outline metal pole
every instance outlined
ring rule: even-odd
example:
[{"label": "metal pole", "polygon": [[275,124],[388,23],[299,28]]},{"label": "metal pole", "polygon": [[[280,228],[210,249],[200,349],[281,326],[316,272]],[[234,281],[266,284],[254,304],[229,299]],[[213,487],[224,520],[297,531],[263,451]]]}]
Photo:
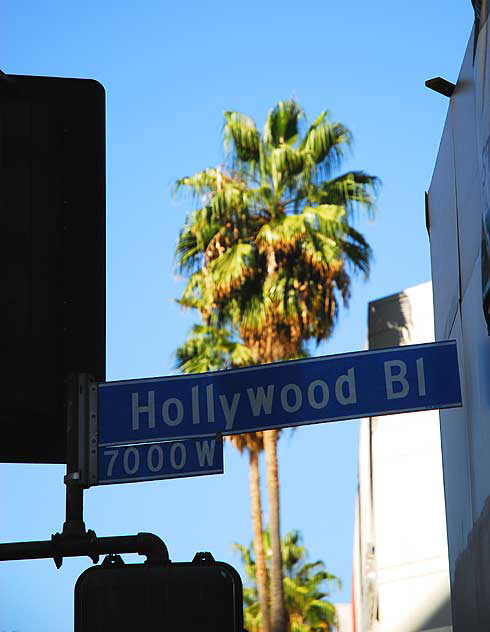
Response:
[{"label": "metal pole", "polygon": [[40,541],[4,543],[0,545],[0,561],[53,558],[58,568],[61,564],[63,557],[89,556],[93,559],[104,554],[112,554],[135,553],[146,556],[148,564],[166,564],[170,563],[168,551],[164,542],[157,535],[150,533],[138,533],[137,535],[127,536],[71,538],[67,538],[58,534],[52,540]]},{"label": "metal pole", "polygon": [[82,536],[86,534],[85,525],[83,519],[83,494],[84,488],[82,484],[79,458],[80,426],[81,419],[86,412],[85,399],[89,378],[87,374],[72,373],[67,377],[66,398],[67,444],[67,472],[65,477],[66,491],[66,517],[63,529],[63,536]]}]

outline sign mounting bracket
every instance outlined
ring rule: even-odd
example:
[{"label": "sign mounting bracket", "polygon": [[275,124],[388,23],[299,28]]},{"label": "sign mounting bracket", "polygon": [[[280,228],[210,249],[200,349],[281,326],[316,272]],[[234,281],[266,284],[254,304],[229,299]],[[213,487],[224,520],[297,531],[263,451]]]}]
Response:
[{"label": "sign mounting bracket", "polygon": [[94,378],[86,373],[72,373],[67,377],[66,392],[67,448],[67,471],[64,480],[66,487],[66,517],[60,537],[95,537],[95,533],[86,531],[83,519],[83,491],[89,486],[88,477],[89,461],[94,456],[90,452],[87,442],[90,427],[97,429],[97,386]]}]

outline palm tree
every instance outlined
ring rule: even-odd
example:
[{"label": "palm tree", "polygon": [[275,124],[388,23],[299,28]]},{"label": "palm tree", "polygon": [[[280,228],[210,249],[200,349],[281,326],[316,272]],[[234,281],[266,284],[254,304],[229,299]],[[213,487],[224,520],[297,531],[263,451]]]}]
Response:
[{"label": "palm tree", "polygon": [[[333,604],[328,600],[330,583],[340,588],[340,579],[326,571],[323,561],[307,562],[308,555],[299,531],[293,531],[286,534],[281,543],[283,560],[285,601],[288,618],[288,632],[320,632],[331,631],[336,623],[336,613]],[[256,564],[251,549],[235,543],[234,548],[240,553],[250,585],[244,587],[244,608],[245,624],[249,632],[263,632],[262,623],[257,598],[256,575]],[[263,533],[265,550],[269,553],[266,566],[270,567],[270,541],[269,530]]]},{"label": "palm tree", "polygon": [[330,631],[336,623],[336,613],[333,604],[324,598],[329,597],[328,584],[332,583],[339,589],[341,584],[339,579],[325,570],[323,561],[307,562],[308,552],[303,545],[301,533],[297,530],[287,533],[282,542],[282,547],[284,563],[284,580],[286,608],[288,612],[291,632],[313,632]]},{"label": "palm tree", "polygon": [[[251,118],[237,112],[225,112],[224,135],[228,165],[208,169],[177,181],[177,189],[186,188],[192,191],[200,206],[188,216],[179,238],[176,253],[180,269],[191,276],[181,299],[182,305],[198,308],[205,323],[218,325],[230,320],[257,362],[267,363],[297,357],[304,342],[314,338],[318,342],[331,336],[341,303],[348,304],[352,272],[368,274],[371,255],[370,247],[364,238],[352,225],[357,210],[373,211],[378,179],[363,172],[351,171],[332,178],[332,173],[340,164],[351,139],[350,131],[340,122],[331,122],[327,112],[322,112],[301,136],[304,112],[294,100],[280,102],[268,113],[262,135]],[[271,538],[271,610],[272,632],[285,632],[285,618],[280,537],[280,511],[277,454],[278,430],[264,432]]]},{"label": "palm tree", "polygon": [[[185,373],[203,372],[249,365],[253,363],[253,358],[249,349],[241,343],[235,341],[229,329],[207,325],[194,325],[188,338],[176,351],[176,366]],[[253,533],[253,541],[256,563],[257,589],[259,610],[264,632],[270,632],[269,592],[268,587],[263,536],[262,508],[260,486],[259,455],[263,450],[263,432],[234,435],[227,438],[240,453],[248,452],[249,460],[249,487]]]}]

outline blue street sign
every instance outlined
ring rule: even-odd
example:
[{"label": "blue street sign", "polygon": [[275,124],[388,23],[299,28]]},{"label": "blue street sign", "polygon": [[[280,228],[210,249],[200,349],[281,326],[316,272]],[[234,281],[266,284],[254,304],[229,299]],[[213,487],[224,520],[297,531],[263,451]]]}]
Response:
[{"label": "blue street sign", "polygon": [[104,484],[132,482],[223,473],[223,442],[214,438],[174,441],[128,446],[117,446],[99,447],[98,462],[98,480],[96,484]]},{"label": "blue street sign", "polygon": [[98,388],[99,408],[99,446],[209,436],[219,433],[227,435],[308,424],[421,410],[462,406],[456,343],[449,341],[298,360],[217,372],[125,381],[100,384]]}]

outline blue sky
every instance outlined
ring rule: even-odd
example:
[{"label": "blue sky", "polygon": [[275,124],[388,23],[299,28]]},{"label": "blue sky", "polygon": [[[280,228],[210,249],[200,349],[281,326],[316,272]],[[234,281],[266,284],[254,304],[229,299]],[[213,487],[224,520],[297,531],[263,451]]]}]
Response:
[{"label": "blue sky", "polygon": [[[224,110],[233,109],[252,115],[260,126],[268,109],[279,100],[295,96],[312,120],[324,108],[352,129],[355,144],[344,168],[364,169],[384,181],[375,222],[360,218],[359,225],[374,249],[375,261],[369,282],[355,281],[349,311],[343,310],[333,338],[315,351],[324,355],[363,349],[366,337],[367,302],[430,279],[429,245],[424,222],[424,191],[428,188],[449,100],[424,88],[424,80],[439,75],[455,82],[472,23],[471,1],[416,0],[412,3],[327,1],[230,3],[219,0],[208,2],[72,2],[15,0],[0,7],[0,68],[6,73],[96,78],[105,86],[107,95],[107,372],[109,381],[174,373],[173,351],[184,339],[195,316],[181,311],[174,301],[184,284],[174,270],[173,255],[177,234],[192,201],[171,196],[175,179],[223,161],[221,128]],[[251,541],[246,459],[225,448],[225,475],[94,488],[86,492],[86,525],[102,536],[152,531],[164,539],[174,560],[190,560],[197,550],[210,550],[216,558],[239,565],[229,543]],[[343,589],[333,594],[334,600],[349,601],[354,500],[357,480],[357,421],[351,421],[284,431],[280,444],[283,531],[300,528],[312,559],[320,559],[343,580]],[[75,577],[92,563],[82,558],[66,561],[59,572],[51,561],[5,562],[0,567],[0,632],[60,632],[71,629]],[[0,465],[0,541],[47,539],[62,527],[64,507],[63,467],[26,465]]]}]

